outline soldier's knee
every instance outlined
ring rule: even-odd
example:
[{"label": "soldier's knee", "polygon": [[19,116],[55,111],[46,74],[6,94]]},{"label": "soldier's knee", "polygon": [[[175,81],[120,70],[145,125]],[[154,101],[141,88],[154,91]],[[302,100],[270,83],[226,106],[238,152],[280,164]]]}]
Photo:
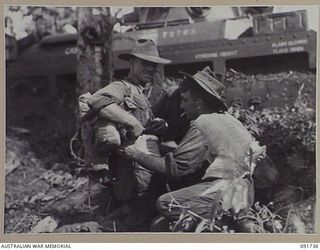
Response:
[{"label": "soldier's knee", "polygon": [[160,196],[157,200],[156,205],[158,212],[160,212],[160,214],[162,214],[166,211],[168,211],[169,205],[172,201],[172,200],[171,196],[167,193],[168,194],[164,194]]}]

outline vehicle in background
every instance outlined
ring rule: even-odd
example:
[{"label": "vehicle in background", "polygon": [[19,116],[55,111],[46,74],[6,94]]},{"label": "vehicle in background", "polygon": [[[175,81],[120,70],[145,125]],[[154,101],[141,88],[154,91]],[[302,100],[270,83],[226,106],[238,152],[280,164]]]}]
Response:
[{"label": "vehicle in background", "polygon": [[[118,55],[131,50],[136,40],[141,39],[152,39],[156,42],[163,57],[170,59],[172,63],[164,67],[163,71],[165,76],[173,79],[181,77],[177,72],[182,71],[192,74],[206,66],[210,66],[214,71],[224,76],[227,69],[231,69],[248,74],[271,73],[291,70],[296,71],[308,71],[315,72],[316,66],[316,32],[308,28],[307,12],[302,10],[280,13],[272,13],[273,7],[250,7],[230,8],[235,17],[226,19],[209,20],[211,9],[206,7],[180,7],[160,8],[134,8],[134,13],[122,16],[122,24],[130,27],[124,32],[114,33],[113,52],[113,62],[114,78],[120,78],[126,75],[129,67],[128,63],[118,59]],[[40,41],[32,40],[31,44],[18,45],[18,55],[7,58],[6,65],[6,93],[7,123],[17,126],[21,126],[36,129],[40,126],[46,126],[49,121],[52,126],[59,126],[70,130],[70,137],[74,131],[75,119],[74,113],[76,102],[77,38],[77,34],[59,34],[44,36]],[[235,97],[229,96],[226,102],[230,104]]]}]

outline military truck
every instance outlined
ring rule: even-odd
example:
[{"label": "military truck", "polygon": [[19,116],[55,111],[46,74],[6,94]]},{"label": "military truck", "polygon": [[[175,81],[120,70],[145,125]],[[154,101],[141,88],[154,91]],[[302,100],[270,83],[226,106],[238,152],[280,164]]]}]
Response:
[{"label": "military truck", "polygon": [[[113,56],[114,78],[120,78],[128,72],[128,63],[118,59],[119,54],[130,50],[137,39],[153,39],[157,44],[162,56],[172,60],[171,64],[164,67],[165,76],[174,78],[179,76],[177,71],[184,71],[192,74],[206,66],[210,67],[223,76],[228,68],[249,74],[267,73],[291,70],[316,72],[316,32],[308,28],[307,14],[305,10],[294,11],[282,13],[272,13],[272,7],[259,7],[233,8],[234,18],[212,20],[208,19],[210,8],[192,7],[173,7],[171,8],[135,8],[133,13],[122,16],[122,24],[130,27],[124,32],[114,33]],[[44,37],[27,48],[21,49],[15,61],[6,61],[6,96],[7,122],[19,126],[34,128],[45,124],[49,121],[52,126],[60,126],[74,129],[73,112],[76,98],[75,94],[77,61],[77,34],[57,34]]]}]

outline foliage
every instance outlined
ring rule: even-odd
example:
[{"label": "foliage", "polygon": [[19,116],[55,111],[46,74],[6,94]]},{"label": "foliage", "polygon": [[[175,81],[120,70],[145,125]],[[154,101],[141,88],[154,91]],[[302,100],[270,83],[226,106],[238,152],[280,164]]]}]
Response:
[{"label": "foliage", "polygon": [[[267,205],[260,205],[257,201],[247,215],[238,218],[238,224],[240,229],[245,232],[256,233],[314,233],[314,228],[308,230],[307,227],[310,226],[310,222],[307,221],[307,217],[313,217],[309,212],[311,209],[310,200],[302,202],[293,204],[287,207],[281,209],[285,209],[284,217],[282,217],[277,213],[281,212],[279,210],[275,210],[275,206],[273,202],[271,202]],[[302,214],[301,205],[304,206]],[[311,224],[315,223],[312,220]]]},{"label": "foliage", "polygon": [[[246,232],[257,233],[281,233],[283,228],[282,221],[283,223],[283,218],[276,214],[272,213],[268,206],[264,205],[261,206],[259,203],[255,203],[253,207],[254,208],[251,208],[248,214],[240,218],[238,218],[239,223],[244,231]],[[272,205],[272,202],[267,205]]]},{"label": "foliage", "polygon": [[[247,211],[237,214],[232,213],[229,209],[228,211],[218,209],[216,214],[210,214],[209,218],[204,218],[192,211],[187,207],[179,207],[183,209],[180,215],[179,220],[171,224],[170,230],[174,232],[190,232],[201,233],[205,232],[220,233],[234,233],[238,232],[253,233],[298,233],[302,234],[315,232],[314,227],[315,224],[313,211],[315,207],[315,198],[313,197],[303,202],[292,204],[281,209],[285,210],[284,217],[277,214],[281,211],[275,209],[274,203],[271,202],[266,205],[262,205],[257,202],[254,206]],[[221,200],[218,205],[219,207],[221,204]]]},{"label": "foliage", "polygon": [[226,74],[224,83],[225,87],[224,95],[226,103],[230,106],[235,103],[239,103],[244,107],[248,107],[253,100],[260,101],[261,106],[265,108],[272,107],[281,107],[286,106],[290,107],[294,105],[297,100],[302,101],[307,101],[306,103],[309,108],[315,108],[316,102],[316,75],[311,72],[301,72],[293,71],[268,74],[246,75],[240,72],[229,69]]},{"label": "foliage", "polygon": [[[20,12],[23,17],[32,16],[34,21],[36,17],[41,16],[44,18],[44,24],[48,32],[52,34],[61,33],[65,32],[66,25],[70,25],[76,28],[76,11],[75,7],[61,7],[39,6],[9,6],[8,9],[8,15],[15,12]],[[25,31],[29,34],[33,33],[36,30],[35,23],[30,23],[25,18],[25,22],[28,22],[25,26]],[[18,26],[18,24],[14,24]]]},{"label": "foliage", "polygon": [[[185,207],[178,203],[173,199],[169,209],[176,208],[182,209],[178,220],[170,224],[170,231],[175,232],[194,232],[198,233],[205,232],[223,232],[229,230],[234,233],[234,222],[236,217],[232,211],[224,210],[222,207],[223,201],[221,200],[213,201],[211,206],[209,218],[205,218],[193,211],[189,207]],[[243,213],[242,212],[237,214],[239,215]]]},{"label": "foliage", "polygon": [[294,107],[292,108],[284,107],[282,108],[276,108],[259,110],[239,109],[231,111],[263,145],[267,145],[268,154],[272,159],[276,165],[279,171],[282,185],[286,185],[290,184],[295,186],[299,186],[303,188],[307,197],[315,192],[315,144],[316,140],[315,129],[315,111],[304,107]]}]

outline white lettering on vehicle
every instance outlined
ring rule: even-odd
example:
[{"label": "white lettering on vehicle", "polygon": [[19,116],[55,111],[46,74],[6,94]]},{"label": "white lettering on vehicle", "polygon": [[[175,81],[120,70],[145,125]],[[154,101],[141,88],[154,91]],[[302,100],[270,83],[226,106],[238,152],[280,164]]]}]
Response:
[{"label": "white lettering on vehicle", "polygon": [[308,40],[306,39],[300,39],[298,40],[292,40],[280,42],[275,42],[271,44],[272,50],[274,54],[290,53],[295,52],[300,52],[305,51],[305,50],[304,46],[296,46],[299,45],[303,45],[308,44]]},{"label": "white lettering on vehicle", "polygon": [[211,58],[226,57],[237,56],[238,54],[238,50],[233,50],[229,51],[225,51],[209,53],[197,54],[195,55],[195,59],[207,59]]},{"label": "white lettering on vehicle", "polygon": [[162,38],[172,38],[176,37],[185,36],[196,35],[196,31],[193,27],[193,29],[182,29],[181,31],[181,29],[169,31],[163,31],[162,34]]},{"label": "white lettering on vehicle", "polygon": [[68,47],[70,48],[66,48],[65,51],[65,55],[76,54],[78,53],[78,48],[76,47]]}]

